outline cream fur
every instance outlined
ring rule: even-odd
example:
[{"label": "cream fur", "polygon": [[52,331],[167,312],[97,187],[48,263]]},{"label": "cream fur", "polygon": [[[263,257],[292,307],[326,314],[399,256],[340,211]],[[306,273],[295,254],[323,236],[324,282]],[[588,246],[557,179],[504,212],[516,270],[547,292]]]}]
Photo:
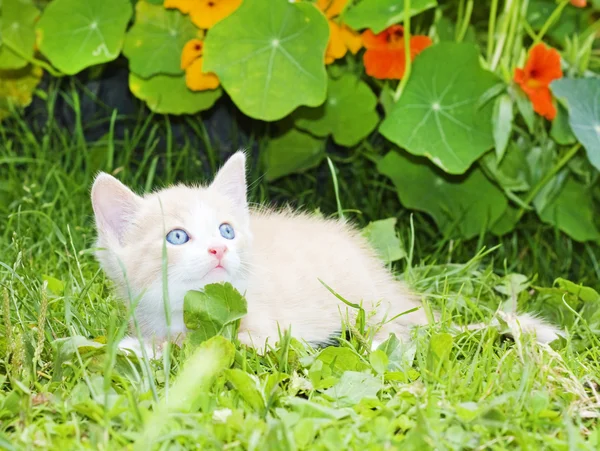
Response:
[{"label": "cream fur", "polygon": [[[247,297],[248,314],[241,322],[239,339],[260,349],[266,343],[275,344],[279,337],[278,326],[283,330],[290,328],[293,336],[311,342],[325,342],[341,328],[341,314],[355,312],[336,298],[320,283],[319,278],[351,303],[362,303],[367,310],[376,310],[370,322],[374,324],[420,305],[404,285],[396,280],[377,257],[368,243],[353,227],[338,220],[328,220],[301,213],[249,209],[246,199],[245,156],[240,151],[228,160],[211,185],[190,187],[179,185],[142,196],[136,195],[112,176],[99,174],[91,190],[98,234],[97,257],[107,275],[115,283],[121,299],[139,299],[135,312],[149,356],[153,354],[152,345],[159,348],[167,336],[162,280],[162,253],[166,234],[175,227],[185,230],[191,238],[189,242],[178,246],[167,243],[168,269],[168,293],[171,315],[171,335],[175,340],[187,332],[183,322],[183,299],[186,292],[214,282],[229,281]],[[427,323],[424,311],[420,309],[383,326],[373,338],[377,344],[392,332],[402,339],[409,338],[410,326]],[[211,271],[217,260],[207,251],[210,246],[228,246],[223,262],[226,271]],[[219,234],[219,225],[226,221],[235,229],[235,238],[229,241]],[[127,337],[120,346],[141,353],[139,341]],[[544,330],[544,342],[555,331]]]}]

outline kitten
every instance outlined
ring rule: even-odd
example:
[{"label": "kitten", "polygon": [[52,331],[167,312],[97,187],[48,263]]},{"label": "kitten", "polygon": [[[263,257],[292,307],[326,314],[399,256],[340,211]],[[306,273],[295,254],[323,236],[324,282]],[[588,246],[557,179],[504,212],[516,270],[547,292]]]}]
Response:
[{"label": "kitten", "polygon": [[[171,317],[171,337],[181,340],[186,331],[183,319],[184,295],[190,290],[198,290],[207,284],[228,281],[246,296],[249,311],[241,321],[239,341],[262,350],[266,343],[275,344],[281,331],[291,328],[292,336],[313,343],[327,343],[341,327],[341,311],[344,315],[349,309],[324,287],[319,278],[346,299],[377,311],[369,320],[374,325],[421,305],[405,286],[394,278],[359,232],[348,224],[338,220],[328,220],[306,214],[250,209],[246,198],[245,155],[239,151],[229,159],[209,186],[175,186],[140,197],[112,176],[102,173],[97,176],[91,194],[98,235],[97,258],[108,277],[115,283],[120,297],[125,300],[139,300],[135,312],[148,354],[158,356],[167,334],[167,323],[163,298],[163,247],[166,239],[168,292]],[[427,324],[426,314],[420,308],[383,325],[374,336],[374,343],[379,343],[393,333],[400,339],[409,340],[411,326]],[[547,342],[556,338],[556,330],[533,317],[520,316],[522,329],[537,333],[538,341]],[[119,346],[141,354],[140,343],[136,338],[126,337]]]}]

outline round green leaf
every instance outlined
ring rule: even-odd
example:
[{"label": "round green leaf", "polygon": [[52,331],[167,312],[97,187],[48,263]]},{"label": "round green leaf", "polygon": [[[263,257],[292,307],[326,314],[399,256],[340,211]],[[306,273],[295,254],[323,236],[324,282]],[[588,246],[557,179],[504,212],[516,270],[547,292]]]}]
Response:
[{"label": "round green leaf", "polygon": [[[344,22],[354,29],[370,28],[373,32],[378,33],[390,26],[404,21],[404,0],[362,0],[355,4],[355,6],[349,8],[343,17]],[[436,0],[412,0],[410,7],[410,16],[413,16],[433,7],[438,6]]]},{"label": "round green leaf", "polygon": [[156,113],[167,114],[193,114],[211,108],[216,101],[220,97],[222,90],[218,88],[214,90],[194,92],[188,89],[185,83],[185,76],[157,75],[148,79],[141,78],[130,72],[129,83],[131,91],[137,97],[145,101],[149,108]]},{"label": "round green leaf", "polygon": [[557,196],[550,202],[545,207],[539,214],[540,218],[545,222],[555,226],[577,241],[583,242],[593,240],[600,240],[600,232],[597,227],[594,218],[596,211],[590,189],[570,175]]},{"label": "round green leaf", "polygon": [[324,60],[325,49],[328,41],[329,29],[326,19],[311,3],[291,3],[286,0],[245,0],[233,14],[215,25],[207,34],[205,42],[203,70],[217,74],[224,88],[243,113],[251,117],[268,121],[279,120],[301,105],[317,106],[324,102],[327,82]]},{"label": "round green leaf", "polygon": [[475,160],[494,145],[492,126],[492,119],[493,102],[487,102],[482,107],[478,101],[487,91],[497,84],[498,80],[492,73],[484,70],[480,67],[477,49],[473,45],[465,43],[439,43],[423,51],[415,60],[411,77],[400,99],[392,111],[380,126],[380,131],[387,138],[413,154],[426,156],[447,173],[458,174],[465,172]]},{"label": "round green leaf", "polygon": [[296,126],[317,136],[326,136],[332,133],[334,142],[340,145],[349,147],[355,145],[372,132],[377,124],[379,117],[376,111],[377,99],[367,84],[352,75],[348,74],[336,79],[329,78],[327,99],[324,104],[317,108],[302,107],[296,114]]},{"label": "round green leaf", "polygon": [[53,0],[46,8],[38,24],[37,30],[39,37],[38,43],[41,52],[61,71],[70,75],[77,73],[87,67],[117,59],[123,44],[125,31],[132,14],[131,0]]},{"label": "round green leaf", "polygon": [[123,52],[128,58],[131,71],[142,77],[147,78],[157,74],[164,74],[177,75],[183,72],[180,66],[181,53],[185,43],[191,39],[202,37],[202,33],[191,21],[188,16],[182,14],[177,10],[167,10],[161,5],[153,5],[144,0],[139,0],[136,6],[135,22],[127,34],[124,45]]},{"label": "round green leaf", "polygon": [[292,128],[281,135],[270,140],[266,148],[266,153],[267,169],[266,178],[270,181],[295,172],[300,172],[315,167],[320,163],[324,156],[324,141],[311,135]]},{"label": "round green leaf", "polygon": [[561,79],[554,81],[551,85],[552,92],[564,101],[569,112],[569,124],[576,137],[586,149],[587,155],[593,166],[600,171],[600,78],[573,79]]},{"label": "round green leaf", "polygon": [[2,5],[0,20],[0,69],[19,69],[25,67],[28,62],[26,58],[31,59],[34,53],[35,37],[34,24],[39,15],[39,10],[32,4],[31,0],[13,0],[9,2],[5,1]]},{"label": "round green leaf", "polygon": [[441,230],[445,233],[471,238],[490,228],[501,216],[507,208],[508,203],[502,192],[488,180],[479,168],[474,168],[466,174],[459,176],[449,175],[428,164],[426,160],[409,155],[391,151],[377,165],[379,172],[389,177],[395,186],[402,204],[408,208],[423,211],[431,215]]}]

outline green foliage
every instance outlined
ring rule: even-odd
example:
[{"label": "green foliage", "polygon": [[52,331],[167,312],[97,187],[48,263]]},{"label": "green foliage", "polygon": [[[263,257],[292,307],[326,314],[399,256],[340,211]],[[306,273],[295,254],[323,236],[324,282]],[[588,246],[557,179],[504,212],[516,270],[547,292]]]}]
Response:
[{"label": "green foliage", "polygon": [[381,258],[387,263],[397,261],[407,256],[400,240],[397,235],[396,228],[397,222],[396,218],[388,218],[371,222],[364,228],[363,233],[366,236],[373,247],[378,253]]},{"label": "green foliage", "polygon": [[378,170],[392,180],[402,203],[409,208],[424,211],[431,215],[440,229],[445,233],[452,234],[456,229],[463,237],[470,238],[476,236],[488,229],[501,217],[507,207],[507,201],[500,190],[488,180],[480,169],[475,168],[462,176],[447,175],[438,169],[428,166],[424,161],[393,151],[387,154],[378,164]]},{"label": "green foliage", "polygon": [[552,83],[552,91],[560,98],[564,100],[569,111],[569,125],[576,137],[586,149],[589,160],[596,169],[600,170],[600,78],[596,77],[587,79],[561,79]]},{"label": "green foliage", "polygon": [[300,105],[318,106],[325,100],[327,78],[323,60],[328,34],[327,24],[321,13],[312,5],[305,3],[292,3],[285,1],[259,0],[245,0],[238,10],[211,29],[206,38],[204,70],[218,75],[225,89],[242,112],[251,117],[269,121],[281,119]]},{"label": "green foliage", "polygon": [[[362,226],[379,218],[398,218],[394,232],[413,257],[397,265],[405,281],[431,306],[439,307],[441,320],[413,331],[413,341],[401,342],[393,334],[372,352],[369,333],[341,335],[338,345],[315,349],[292,338],[283,340],[264,356],[247,347],[235,345],[221,335],[208,339],[199,346],[172,347],[161,360],[150,362],[123,354],[115,347],[126,327],[127,309],[117,298],[93,256],[94,226],[90,218],[89,187],[98,169],[107,169],[106,146],[114,150],[112,165],[127,184],[151,189],[178,181],[204,181],[198,174],[206,154],[219,165],[230,148],[212,141],[202,156],[193,143],[182,143],[173,159],[155,147],[156,136],[164,136],[181,118],[161,117],[148,127],[146,121],[131,125],[131,118],[116,118],[115,128],[128,125],[128,139],[104,137],[93,143],[84,142],[84,128],[66,129],[52,121],[35,128],[9,118],[0,125],[4,145],[0,146],[0,354],[0,447],[8,449],[283,449],[310,450],[366,449],[558,449],[597,450],[600,433],[596,419],[587,417],[597,409],[597,398],[589,383],[600,373],[600,289],[597,263],[598,245],[577,243],[529,215],[519,229],[505,238],[483,237],[481,244],[439,237],[424,214],[398,211],[394,192],[362,162],[353,148],[330,156],[336,167],[340,200],[349,219]],[[259,165],[251,166],[249,199],[266,203],[290,199],[310,210],[318,208],[326,215],[336,211],[336,198],[330,178],[324,177],[317,188],[311,173],[267,183]],[[540,313],[563,328],[565,337],[544,348],[523,337],[515,341],[502,339],[496,327],[465,331],[450,324],[491,323],[495,309],[514,296],[520,310]],[[574,163],[588,161],[582,149],[567,169],[579,180],[586,180]],[[61,95],[74,106],[83,103],[74,93],[51,90],[48,100]],[[378,139],[369,156],[384,154],[390,144]],[[39,327],[39,312],[47,296],[48,321]],[[34,368],[32,351],[41,336],[41,355]],[[552,162],[556,158],[550,147],[538,150]],[[512,160],[510,146],[500,164]],[[541,159],[539,173],[548,173]],[[519,149],[529,157],[527,145]],[[156,156],[160,163],[151,169]]]},{"label": "green foliage", "polygon": [[190,331],[189,339],[194,345],[203,342],[216,335],[223,335],[230,339],[236,337],[240,319],[246,315],[247,311],[246,299],[229,283],[223,284],[210,284],[205,286],[202,291],[191,291],[186,294],[184,300],[184,323]]},{"label": "green foliage", "polygon": [[129,59],[130,70],[138,76],[144,78],[148,78],[158,74],[169,75],[178,75],[183,73],[180,65],[182,49],[186,42],[194,38],[200,38],[201,34],[188,17],[175,10],[167,10],[161,5],[153,5],[144,0],[139,0],[136,5],[136,18],[135,23],[127,33],[123,50],[124,55]]},{"label": "green foliage", "polygon": [[481,69],[477,50],[472,44],[441,43],[424,51],[415,62],[412,75],[399,101],[381,125],[380,130],[385,137],[414,154],[426,156],[436,165],[450,174],[462,174],[484,153],[493,146],[493,137],[491,124],[492,112],[492,105],[488,104],[482,106],[479,99],[500,81],[491,73]]},{"label": "green foliage", "polygon": [[266,156],[267,171],[266,176],[268,180],[273,180],[295,172],[301,172],[317,166],[323,159],[325,154],[324,149],[324,142],[307,133],[291,128],[270,140],[265,150]]},{"label": "green foliage", "polygon": [[214,90],[204,91],[192,91],[187,88],[184,75],[177,76],[165,75],[156,75],[150,78],[146,79],[137,76],[133,73],[129,74],[129,85],[132,92],[137,97],[145,101],[149,108],[156,113],[187,114],[191,114],[208,109],[213,106],[217,99],[221,96],[222,90],[218,88]]},{"label": "green foliage", "polygon": [[592,196],[590,194],[590,188],[583,183],[576,180],[573,176],[569,176],[563,186],[558,192],[552,202],[546,204],[540,212],[540,218],[544,221],[553,224],[576,240],[581,241],[593,240],[597,241],[600,240],[600,232],[595,222],[594,208]]},{"label": "green foliage", "polygon": [[329,78],[327,98],[324,104],[317,108],[301,108],[295,115],[295,123],[298,128],[308,131],[316,136],[323,137],[331,134],[335,142],[340,145],[349,147],[357,144],[374,130],[380,118],[375,110],[377,99],[367,84],[352,75],[344,74],[338,79]]},{"label": "green foliage", "polygon": [[20,69],[26,66],[29,60],[33,59],[35,38],[34,25],[39,16],[39,11],[33,4],[31,0],[15,0],[11,1],[5,1],[2,6],[0,18],[0,70],[15,69]]},{"label": "green foliage", "polygon": [[[405,8],[404,1],[394,0],[361,0],[350,6],[344,16],[344,21],[353,28],[357,29],[370,28],[374,33],[379,33],[390,26],[404,21],[404,16]],[[412,16],[437,6],[437,0],[412,0],[410,6],[410,15]]]},{"label": "green foliage", "polygon": [[75,74],[88,67],[116,59],[119,55],[123,45],[124,32],[132,14],[131,2],[127,0],[88,0],[84,2],[77,0],[53,0],[46,8],[37,25],[38,43],[41,52],[51,61],[53,65],[66,74]]}]

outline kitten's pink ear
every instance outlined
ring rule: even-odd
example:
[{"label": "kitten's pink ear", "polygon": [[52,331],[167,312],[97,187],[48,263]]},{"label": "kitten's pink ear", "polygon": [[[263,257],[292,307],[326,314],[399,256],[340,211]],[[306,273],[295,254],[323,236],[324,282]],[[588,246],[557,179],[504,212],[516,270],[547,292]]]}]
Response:
[{"label": "kitten's pink ear", "polygon": [[232,156],[231,156],[219,171],[210,187],[229,197],[238,207],[246,209],[247,205],[246,169],[245,166],[246,159],[245,155],[242,151],[238,151]]},{"label": "kitten's pink ear", "polygon": [[132,221],[138,209],[141,198],[134,193],[127,187],[111,175],[104,173],[100,173],[96,178],[93,185],[91,193],[92,204],[99,234],[107,234],[121,241],[125,231]]}]

